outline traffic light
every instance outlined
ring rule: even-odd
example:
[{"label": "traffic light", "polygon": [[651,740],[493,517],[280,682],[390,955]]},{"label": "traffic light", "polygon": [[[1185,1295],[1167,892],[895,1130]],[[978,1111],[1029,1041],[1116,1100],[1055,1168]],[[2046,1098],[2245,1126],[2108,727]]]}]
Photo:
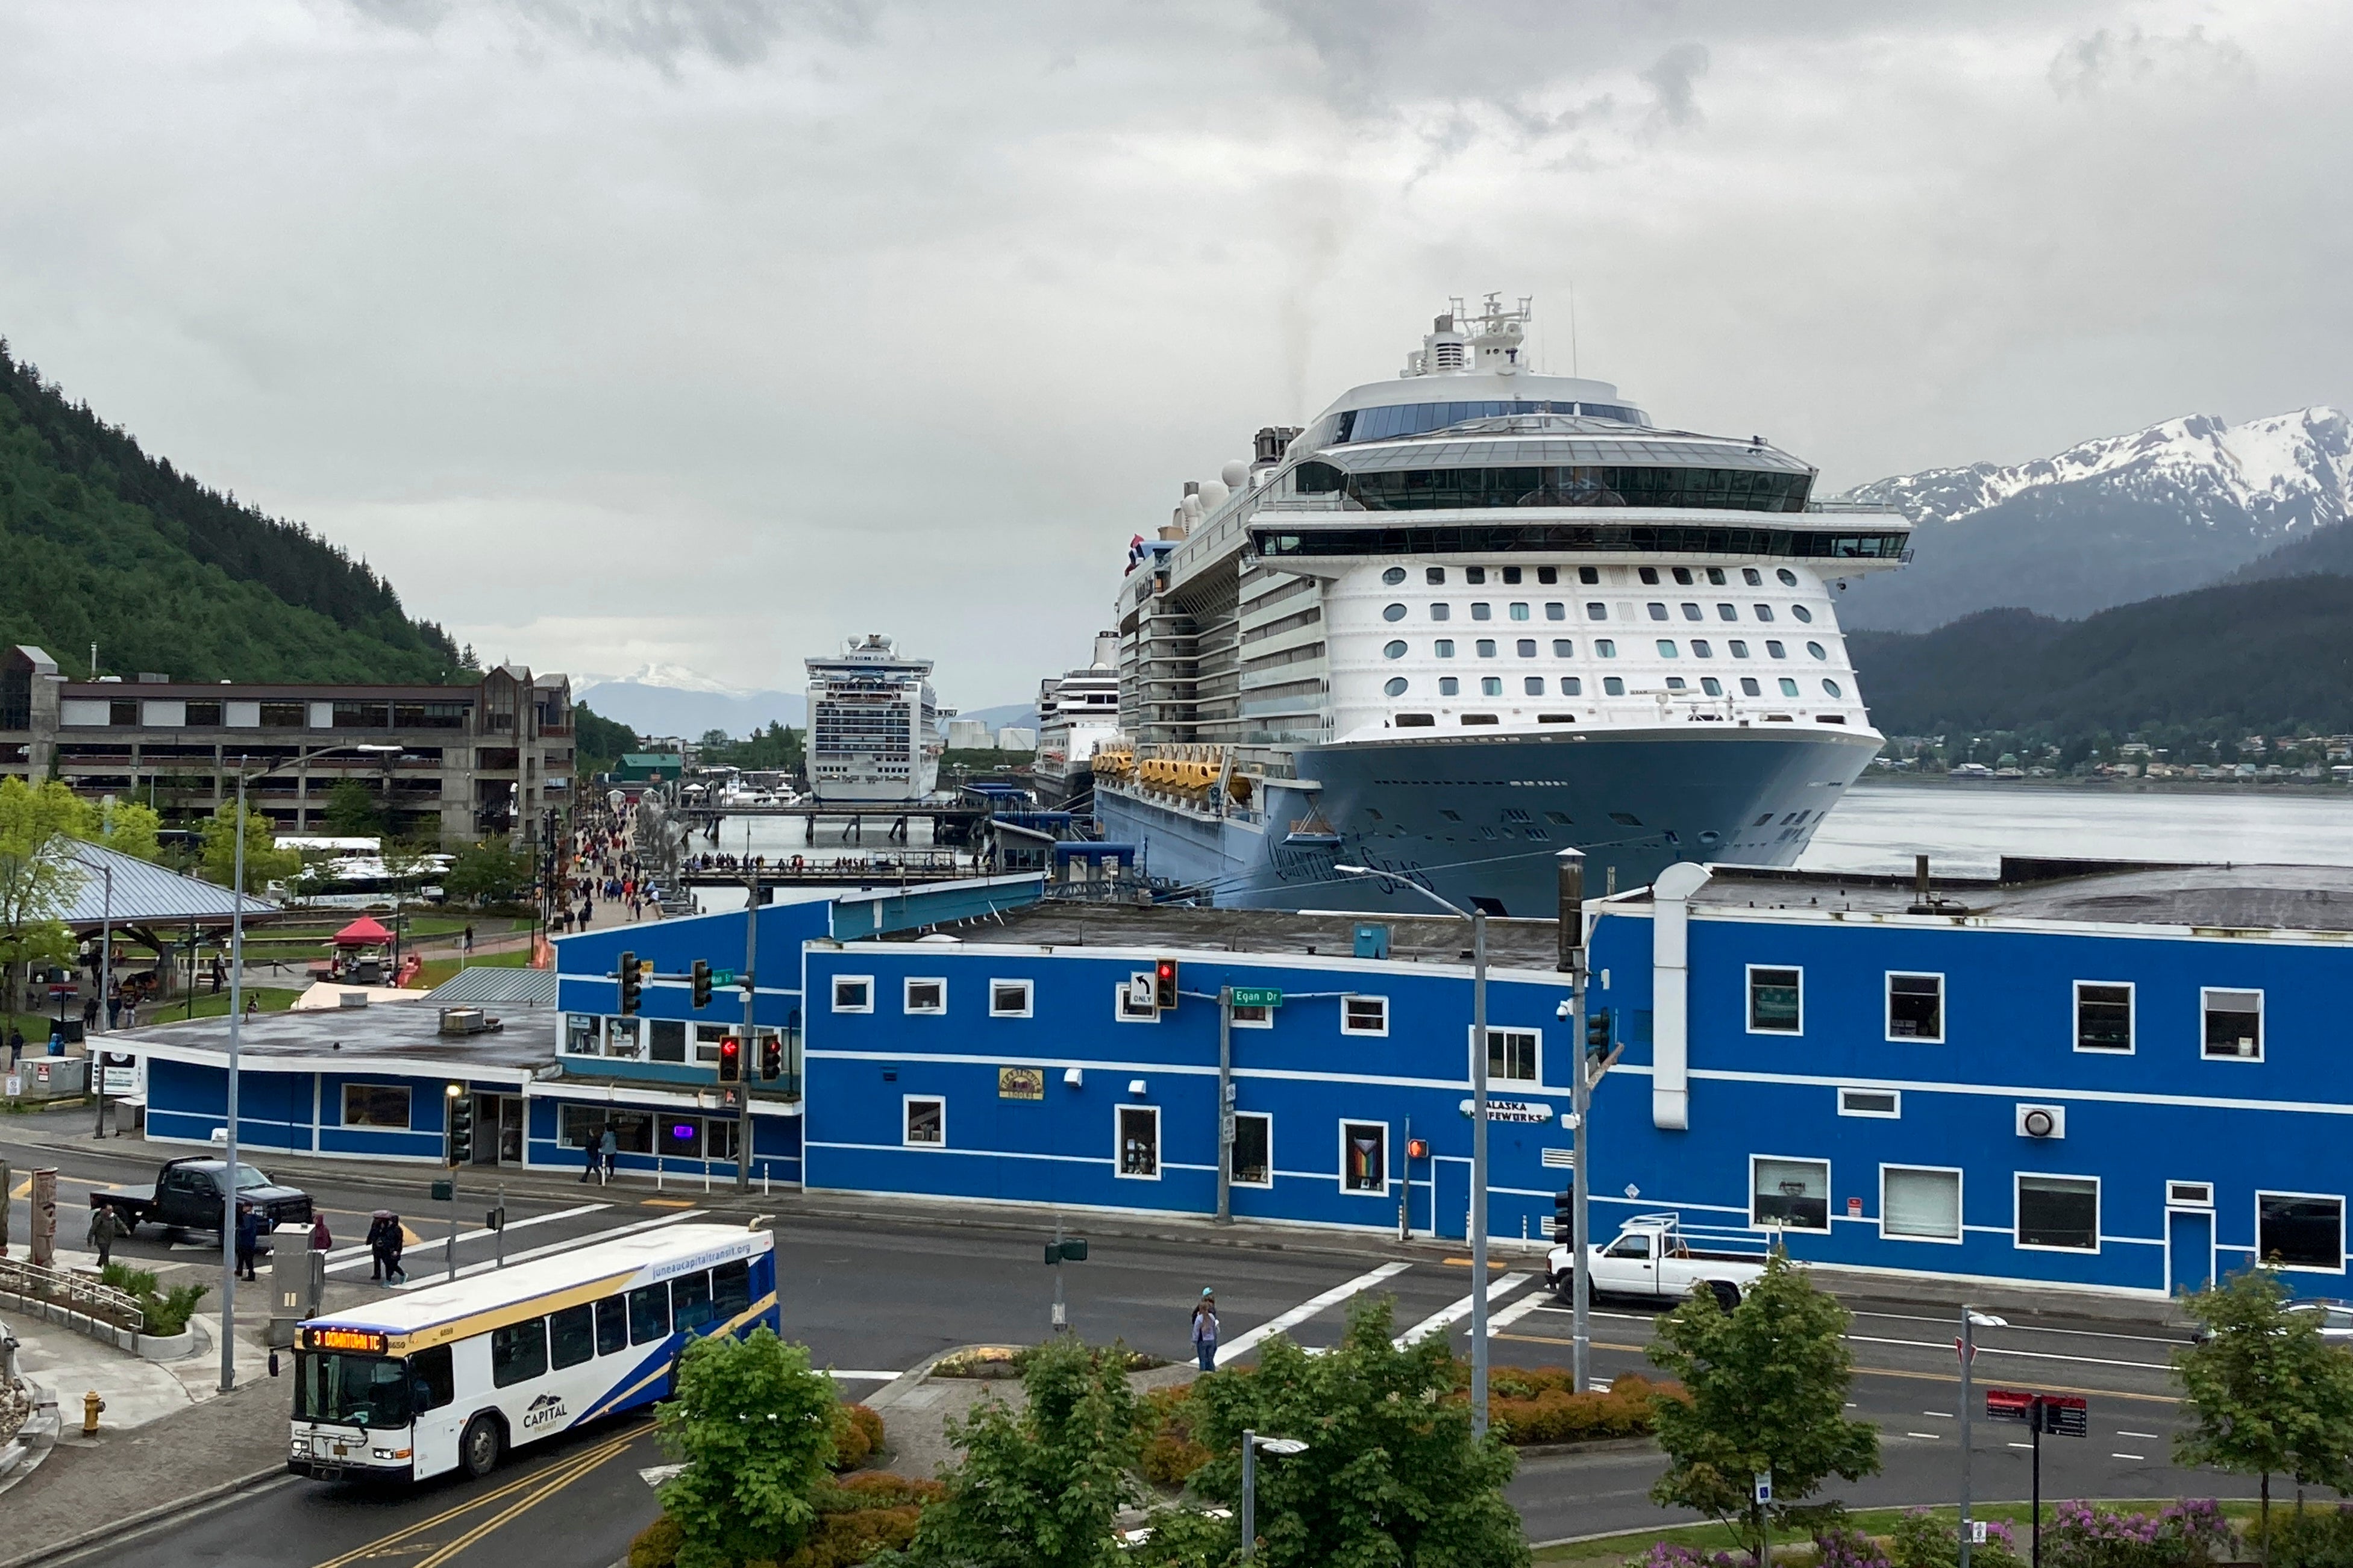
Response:
[{"label": "traffic light", "polygon": [[1178,990],[1177,985],[1178,967],[1176,960],[1165,958],[1156,962],[1155,974],[1155,997],[1156,1009],[1163,1012],[1176,1009],[1178,1003]]},{"label": "traffic light", "polygon": [[1574,1187],[1554,1195],[1554,1217],[1552,1237],[1555,1245],[1574,1245]]},{"label": "traffic light", "polygon": [[1586,1026],[1586,1043],[1588,1053],[1598,1055],[1606,1054],[1611,1044],[1611,1022],[1609,1009],[1600,1008],[1593,1011],[1588,1015]]},{"label": "traffic light", "polygon": [[452,1167],[469,1164],[472,1161],[474,1134],[472,1097],[461,1084],[450,1084],[446,1088],[448,1140],[447,1163]]},{"label": "traffic light", "polygon": [[634,1016],[638,1013],[641,1000],[642,977],[635,952],[631,951],[621,952],[618,967],[619,991],[619,1013],[624,1016]]},{"label": "traffic light", "polygon": [[772,1081],[782,1076],[783,1049],[781,1037],[772,1034],[760,1042],[759,1075],[763,1081]]},{"label": "traffic light", "polygon": [[1057,1241],[1044,1243],[1045,1263],[1050,1266],[1066,1261],[1086,1261],[1089,1256],[1089,1241],[1085,1238],[1068,1238]]},{"label": "traffic light", "polygon": [[720,1082],[736,1082],[741,1080],[743,1072],[741,1036],[731,1033],[721,1040],[719,1048],[718,1079]]},{"label": "traffic light", "polygon": [[712,996],[713,983],[711,966],[706,960],[697,959],[692,963],[691,973],[692,1005],[698,1010],[707,1006]]}]

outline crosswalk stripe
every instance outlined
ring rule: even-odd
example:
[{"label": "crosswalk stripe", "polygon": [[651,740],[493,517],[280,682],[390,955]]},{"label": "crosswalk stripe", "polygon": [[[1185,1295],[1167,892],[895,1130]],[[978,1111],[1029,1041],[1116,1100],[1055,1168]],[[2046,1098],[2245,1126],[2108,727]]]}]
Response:
[{"label": "crosswalk stripe", "polygon": [[[1401,1349],[1430,1333],[1447,1331],[1456,1322],[1471,1313],[1473,1306],[1473,1295],[1467,1295],[1436,1312],[1399,1335],[1394,1342],[1397,1348]],[[1491,1304],[1500,1298],[1508,1295],[1533,1278],[1525,1272],[1508,1273],[1490,1285],[1488,1298]],[[1491,1316],[1490,1323],[1491,1336],[1494,1324]]]},{"label": "crosswalk stripe", "polygon": [[[697,1211],[691,1210],[664,1215],[657,1218],[600,1231],[583,1237],[571,1238],[506,1256],[503,1265],[509,1267],[538,1258],[572,1250],[695,1217]],[[449,1280],[446,1268],[427,1264],[406,1284],[393,1288],[404,1290],[427,1289]],[[501,1265],[493,1258],[459,1266],[455,1274],[461,1279],[492,1271]]]},{"label": "crosswalk stripe", "polygon": [[1532,1291],[1497,1311],[1491,1312],[1488,1335],[1492,1338],[1533,1311],[1545,1307],[1548,1300],[1548,1291],[1542,1289]]},{"label": "crosswalk stripe", "polygon": [[[506,1228],[510,1233],[529,1226],[596,1213],[613,1207],[610,1204],[596,1203],[510,1221]],[[369,1248],[363,1243],[332,1250],[327,1254],[326,1272],[333,1275],[372,1261]],[[412,1248],[428,1246],[445,1238],[426,1238],[404,1223],[405,1245]],[[461,1243],[480,1238],[494,1234],[485,1228],[459,1232],[458,1239]]]},{"label": "crosswalk stripe", "polygon": [[1409,1263],[1391,1261],[1320,1294],[1219,1347],[1219,1358],[1221,1362],[1242,1354],[1271,1336],[1285,1331],[1330,1307],[1409,1269]]}]

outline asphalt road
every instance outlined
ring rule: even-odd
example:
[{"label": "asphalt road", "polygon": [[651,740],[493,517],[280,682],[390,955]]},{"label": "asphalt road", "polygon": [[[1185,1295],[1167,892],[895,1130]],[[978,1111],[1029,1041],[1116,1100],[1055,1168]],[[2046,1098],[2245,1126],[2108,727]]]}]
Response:
[{"label": "asphalt road", "polygon": [[[610,1563],[656,1508],[638,1470],[659,1461],[648,1437],[607,1451],[629,1428],[572,1436],[478,1484],[444,1481],[403,1497],[293,1480],[208,1512],[167,1534],[79,1558],[90,1563],[348,1564],[357,1553],[411,1568],[499,1563],[503,1568]],[[911,1220],[889,1225],[789,1218],[776,1235],[786,1329],[857,1392],[954,1344],[1032,1342],[1047,1333],[1054,1284],[1036,1238]],[[1468,1261],[1230,1248],[1100,1237],[1088,1262],[1061,1268],[1071,1325],[1083,1336],[1182,1358],[1190,1308],[1203,1285],[1215,1288],[1229,1347],[1278,1319],[1302,1344],[1326,1345],[1338,1337],[1350,1297],[1366,1291],[1392,1299],[1398,1331],[1449,1318],[1457,1351],[1467,1350]],[[2045,1498],[2235,1494],[2247,1489],[2231,1477],[2176,1472],[2166,1461],[2178,1422],[2167,1361],[2179,1336],[2153,1325],[2042,1315],[1981,1332],[1978,1383],[2085,1394],[2092,1408],[2089,1437],[2045,1439]],[[1883,1474],[1827,1490],[1860,1506],[1950,1500],[1957,1491],[1958,1393],[1951,1310],[1895,1301],[1855,1301],[1853,1412],[1882,1428]],[[1663,1517],[1646,1497],[1662,1461],[1652,1453],[1618,1452],[1525,1459],[1510,1493],[1536,1541],[1641,1527]],[[733,1218],[725,1195],[591,1187],[509,1201],[508,1258],[688,1218]],[[307,1182],[343,1245],[355,1243],[369,1211],[393,1205],[421,1236],[407,1256],[416,1283],[438,1279],[446,1219],[421,1198],[427,1173],[382,1179],[355,1168],[351,1176]],[[1494,1363],[1567,1364],[1570,1315],[1543,1293],[1535,1261],[1513,1258],[1498,1269]],[[61,1211],[78,1215],[90,1185],[151,1180],[153,1153],[134,1144],[60,1154],[11,1144],[0,1127],[0,1152],[22,1172],[36,1160],[61,1168]],[[1973,1425],[1977,1496],[2023,1500],[2030,1485],[2024,1432],[1979,1420]],[[1603,1303],[1594,1319],[1596,1375],[1645,1371],[1651,1314],[1638,1304]],[[211,1243],[142,1236],[118,1248],[120,1255],[201,1268],[210,1266]],[[485,1199],[470,1194],[461,1203],[458,1267],[470,1272],[491,1267],[493,1238],[475,1232]],[[364,1252],[335,1261],[331,1308],[374,1296]]]}]

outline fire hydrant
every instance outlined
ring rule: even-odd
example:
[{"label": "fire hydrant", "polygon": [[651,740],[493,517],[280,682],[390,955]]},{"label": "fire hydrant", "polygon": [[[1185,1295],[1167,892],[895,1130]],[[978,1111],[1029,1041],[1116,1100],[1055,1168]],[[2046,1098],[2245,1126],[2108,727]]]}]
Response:
[{"label": "fire hydrant", "polygon": [[82,1431],[85,1437],[96,1436],[99,1430],[99,1416],[106,1407],[105,1403],[94,1390],[85,1394]]}]

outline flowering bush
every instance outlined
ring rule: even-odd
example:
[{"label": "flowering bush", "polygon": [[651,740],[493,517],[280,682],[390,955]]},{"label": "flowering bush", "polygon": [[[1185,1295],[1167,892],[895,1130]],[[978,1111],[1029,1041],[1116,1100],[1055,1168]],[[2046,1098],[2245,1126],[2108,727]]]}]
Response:
[{"label": "flowering bush", "polygon": [[1748,1561],[1726,1552],[1719,1552],[1712,1555],[1703,1553],[1691,1547],[1665,1542],[1657,1542],[1641,1557],[1628,1559],[1626,1568],[1749,1568]]},{"label": "flowering bush", "polygon": [[2191,1500],[2176,1503],[2157,1513],[2107,1511],[2080,1501],[2062,1502],[2042,1534],[2043,1554],[2048,1568],[2185,1568],[2232,1559],[2234,1542],[2218,1503],[2211,1500]]},{"label": "flowering bush", "polygon": [[1816,1568],[1891,1568],[1889,1561],[1873,1538],[1849,1528],[1832,1528],[1815,1534]]},{"label": "flowering bush", "polygon": [[[1904,1514],[1891,1532],[1892,1556],[1896,1568],[1953,1568],[1957,1561],[1957,1531],[1953,1521],[1936,1518],[1922,1508]],[[2018,1549],[2011,1526],[2001,1521],[1988,1521],[1986,1542],[1971,1547],[1972,1568],[2023,1568],[2023,1560]]]}]

